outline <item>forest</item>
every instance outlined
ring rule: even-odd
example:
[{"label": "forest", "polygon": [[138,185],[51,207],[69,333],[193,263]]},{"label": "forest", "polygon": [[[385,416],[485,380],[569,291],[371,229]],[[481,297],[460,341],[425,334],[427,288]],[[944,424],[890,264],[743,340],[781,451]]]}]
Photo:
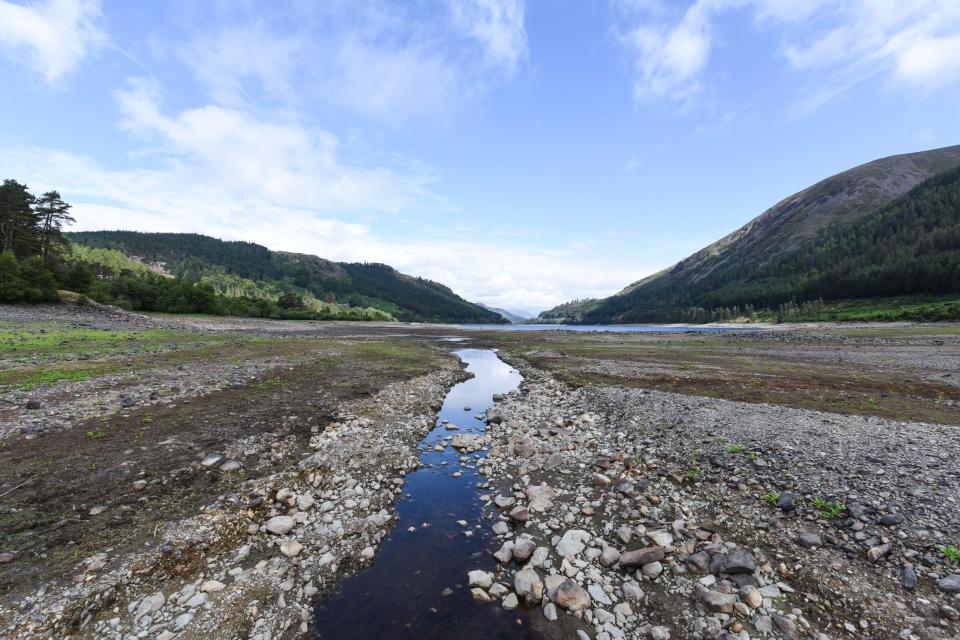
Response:
[{"label": "forest", "polygon": [[[960,294],[960,168],[932,177],[873,214],[853,224],[836,223],[824,229],[812,239],[759,260],[750,255],[737,255],[720,269],[704,269],[705,275],[695,281],[672,286],[667,280],[654,279],[623,294],[567,311],[575,322],[704,322],[755,318],[788,320],[815,320],[824,313],[825,301],[876,299],[875,318],[940,320],[960,319],[960,304],[944,304],[936,298]],[[914,297],[910,305],[917,306],[918,315],[907,314],[896,301],[885,317],[882,312],[883,301],[905,296]],[[917,305],[917,296],[931,298],[930,303]]]}]

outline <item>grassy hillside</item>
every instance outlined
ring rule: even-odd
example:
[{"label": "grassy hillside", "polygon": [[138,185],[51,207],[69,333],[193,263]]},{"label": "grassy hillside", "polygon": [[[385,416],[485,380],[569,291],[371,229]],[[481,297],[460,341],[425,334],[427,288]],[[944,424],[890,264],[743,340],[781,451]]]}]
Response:
[{"label": "grassy hillside", "polygon": [[[839,174],[783,201],[741,229],[666,270],[628,287],[615,296],[599,301],[574,302],[543,313],[541,317],[576,322],[702,322],[790,314],[823,301],[878,299],[906,296],[960,296],[960,146],[885,159]],[[937,304],[941,317],[952,317],[954,306]],[[873,306],[880,315],[894,312]],[[929,177],[925,173],[952,166]],[[898,307],[897,316],[909,313]]]},{"label": "grassy hillside", "polygon": [[118,251],[141,263],[157,264],[177,277],[209,284],[218,294],[275,300],[286,291],[302,296],[308,306],[336,304],[356,308],[369,307],[404,321],[481,322],[497,323],[505,321],[498,315],[461,298],[447,287],[431,281],[402,274],[384,264],[337,263],[312,255],[271,251],[262,246],[247,242],[229,242],[197,234],[143,233],[125,231],[81,232],[68,234],[69,240],[81,247]]}]

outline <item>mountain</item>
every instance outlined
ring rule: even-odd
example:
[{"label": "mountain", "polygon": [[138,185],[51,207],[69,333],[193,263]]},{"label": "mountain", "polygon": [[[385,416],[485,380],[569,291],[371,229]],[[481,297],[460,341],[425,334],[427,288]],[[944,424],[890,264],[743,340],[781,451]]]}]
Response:
[{"label": "mountain", "polygon": [[343,263],[330,261],[313,255],[276,251],[250,242],[226,241],[197,234],[163,233],[145,233],[126,231],[70,232],[67,239],[82,247],[116,250],[156,271],[209,284],[219,294],[277,298],[280,293],[289,291],[317,299],[358,307],[371,307],[388,313],[398,320],[473,323],[503,323],[505,319],[498,314],[461,298],[446,286],[429,280],[400,273],[388,265],[373,263]]},{"label": "mountain", "polygon": [[489,306],[482,303],[476,303],[480,306],[501,316],[505,319],[512,323],[522,323],[529,319],[533,314],[529,314],[523,315],[520,313],[510,311],[505,309]]},{"label": "mountain", "polygon": [[960,145],[883,158],[837,174],[779,202],[741,228],[665,270],[634,283],[607,299],[572,302],[540,314],[540,320],[593,323],[704,321],[734,317],[737,313],[811,301],[852,299],[921,294],[940,295],[960,293]]}]

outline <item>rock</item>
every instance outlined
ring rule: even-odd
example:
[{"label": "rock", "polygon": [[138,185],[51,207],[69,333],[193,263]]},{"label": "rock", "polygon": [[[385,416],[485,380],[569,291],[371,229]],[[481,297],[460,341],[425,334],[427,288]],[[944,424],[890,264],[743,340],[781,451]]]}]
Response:
[{"label": "rock", "polygon": [[903,587],[909,590],[914,589],[918,583],[918,579],[915,569],[910,565],[906,565],[903,570],[901,579]]},{"label": "rock", "polygon": [[668,627],[662,626],[654,626],[649,629],[648,635],[651,640],[670,640],[670,631]]},{"label": "rock", "polygon": [[556,621],[558,617],[556,606],[553,602],[549,602],[544,606],[543,611],[544,617],[549,621]]},{"label": "rock", "polygon": [[557,468],[563,465],[565,459],[562,453],[556,452],[550,455],[544,463],[544,469],[549,471]]},{"label": "rock", "polygon": [[885,526],[893,526],[898,525],[904,522],[905,518],[902,513],[889,513],[881,517],[878,524]]},{"label": "rock", "polygon": [[578,529],[572,529],[565,532],[554,548],[561,557],[571,556],[575,556],[581,553],[585,548],[587,543],[591,539],[591,535],[586,531]]},{"label": "rock", "polygon": [[552,499],[556,496],[556,491],[545,483],[528,486],[525,491],[529,504],[529,509],[534,511],[543,513],[551,509],[553,505]]},{"label": "rock", "polygon": [[748,586],[741,587],[740,594],[740,598],[746,605],[752,609],[757,609],[763,604],[763,597],[759,590],[753,586]]},{"label": "rock", "polygon": [[511,541],[506,541],[498,551],[493,554],[496,559],[502,564],[506,564],[509,563],[513,556],[514,543]]},{"label": "rock", "polygon": [[622,552],[619,559],[619,566],[626,569],[633,569],[640,568],[644,565],[654,562],[658,562],[664,559],[665,555],[663,547],[655,546],[635,550]]},{"label": "rock", "polygon": [[795,510],[795,503],[794,499],[792,495],[788,493],[781,493],[777,500],[777,507],[784,511],[791,511]]},{"label": "rock", "polygon": [[941,616],[945,618],[954,622],[960,621],[960,611],[948,605],[941,605],[939,611]]},{"label": "rock", "polygon": [[496,407],[492,407],[486,411],[486,419],[488,424],[500,424],[503,422],[502,413],[500,409]]},{"label": "rock", "polygon": [[4,564],[12,562],[16,558],[16,554],[11,552],[4,552],[0,554],[0,564]]},{"label": "rock", "polygon": [[524,522],[528,521],[530,516],[528,508],[524,506],[516,506],[508,514],[511,520],[518,522]]},{"label": "rock", "polygon": [[937,583],[938,589],[946,593],[960,593],[960,574],[953,574],[940,579]]},{"label": "rock", "polygon": [[240,469],[242,465],[237,461],[232,460],[228,460],[220,467],[221,471],[226,472],[231,472]]},{"label": "rock", "polygon": [[174,621],[174,626],[177,631],[184,629],[193,619],[193,614],[188,613],[184,613],[176,617]]},{"label": "rock", "polygon": [[225,588],[225,584],[217,580],[207,580],[200,585],[199,591],[206,593],[213,593],[221,591]]},{"label": "rock", "polygon": [[483,439],[481,436],[469,434],[456,434],[451,441],[451,446],[462,452],[470,452],[478,450],[483,447]]},{"label": "rock", "polygon": [[146,480],[141,479],[133,482],[132,486],[133,490],[138,492],[142,491],[146,488],[148,484]]},{"label": "rock", "polygon": [[134,619],[138,619],[143,616],[160,610],[166,602],[166,598],[162,592],[158,591],[142,599],[135,608],[133,613]]},{"label": "rock", "polygon": [[608,546],[605,546],[602,551],[599,557],[599,561],[602,566],[608,568],[614,566],[619,561],[621,553],[618,550]]},{"label": "rock", "polygon": [[664,570],[662,563],[657,561],[643,565],[641,569],[643,575],[651,579],[657,578]]},{"label": "rock", "polygon": [[509,588],[502,584],[498,582],[494,582],[492,586],[488,590],[489,595],[493,597],[499,597],[509,592]]},{"label": "rock", "polygon": [[285,535],[295,526],[295,522],[293,518],[288,516],[279,515],[271,518],[266,524],[266,530],[271,533],[278,535]]},{"label": "rock", "polygon": [[506,522],[501,520],[494,524],[492,527],[493,532],[498,535],[503,535],[510,531],[510,527]]},{"label": "rock", "polygon": [[613,604],[608,595],[600,585],[596,584],[590,584],[587,590],[592,600],[600,603],[601,604],[608,605]]},{"label": "rock", "polygon": [[215,465],[221,461],[223,457],[218,454],[207,454],[203,459],[200,464],[203,466],[208,467]]},{"label": "rock", "polygon": [[314,506],[315,502],[314,498],[308,494],[302,494],[297,497],[297,507],[299,511],[308,511]]},{"label": "rock", "polygon": [[795,622],[786,616],[774,614],[772,617],[773,624],[783,637],[786,640],[797,640],[799,637],[799,631]]},{"label": "rock", "polygon": [[122,407],[126,408],[130,408],[136,406],[136,402],[134,398],[128,395],[122,395],[120,399]]},{"label": "rock", "polygon": [[514,543],[512,553],[513,557],[521,561],[526,561],[532,554],[536,548],[536,544],[531,538],[519,537]]},{"label": "rock", "polygon": [[710,572],[714,574],[726,574],[731,575],[747,573],[753,573],[757,567],[754,557],[748,551],[741,549],[737,549],[729,553],[716,555],[710,562]]},{"label": "rock", "polygon": [[822,546],[822,540],[819,534],[812,532],[801,532],[798,537],[798,542],[802,547],[810,548]]},{"label": "rock", "polygon": [[888,557],[892,550],[892,543],[887,543],[870,548],[867,553],[868,561],[876,563]]},{"label": "rock", "polygon": [[487,592],[482,588],[476,587],[471,589],[471,595],[473,598],[475,600],[483,602],[491,602],[491,598]]},{"label": "rock", "polygon": [[494,498],[494,502],[497,507],[502,508],[513,506],[516,502],[515,498],[508,496],[499,495]]},{"label": "rock", "polygon": [[28,410],[39,410],[42,408],[42,404],[39,400],[31,399],[26,402],[25,408]]},{"label": "rock", "polygon": [[468,582],[470,587],[479,587],[483,589],[489,589],[493,583],[493,574],[482,570],[473,570],[468,573]]},{"label": "rock", "polygon": [[522,597],[529,602],[538,601],[542,598],[544,586],[539,574],[533,569],[529,567],[525,567],[517,572],[514,577],[514,589],[518,596]]},{"label": "rock", "polygon": [[591,605],[590,595],[581,586],[571,579],[567,579],[558,586],[554,599],[557,605],[570,611],[578,611],[587,608]]},{"label": "rock", "polygon": [[515,593],[509,593],[502,601],[502,607],[507,610],[511,610],[515,609],[519,606],[519,602],[518,597]]},{"label": "rock", "polygon": [[280,546],[281,552],[288,557],[295,557],[303,550],[304,546],[294,539],[289,539]]},{"label": "rock", "polygon": [[632,538],[633,534],[633,528],[627,525],[623,525],[616,530],[616,533],[619,539],[625,544],[629,544]]},{"label": "rock", "polygon": [[612,481],[609,477],[603,474],[599,473],[593,473],[591,477],[593,484],[599,487],[605,487],[610,485]]},{"label": "rock", "polygon": [[710,562],[710,555],[703,551],[700,551],[687,557],[684,562],[691,571],[702,574],[706,574],[709,572]]},{"label": "rock", "polygon": [[710,590],[698,583],[694,585],[698,600],[706,606],[710,611],[724,613],[732,613],[734,609],[734,604],[739,601],[735,595]]}]

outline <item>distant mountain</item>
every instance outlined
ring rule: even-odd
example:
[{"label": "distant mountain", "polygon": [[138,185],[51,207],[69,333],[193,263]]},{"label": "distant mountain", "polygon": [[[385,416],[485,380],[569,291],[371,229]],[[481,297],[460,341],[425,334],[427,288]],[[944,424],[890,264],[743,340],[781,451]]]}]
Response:
[{"label": "distant mountain", "polygon": [[730,317],[749,309],[773,308],[786,303],[921,294],[952,294],[960,292],[960,145],[880,159],[837,174],[781,201],[743,227],[671,267],[632,284],[608,299],[570,302],[540,314],[540,321],[625,323],[634,322],[706,321]]},{"label": "distant mountain", "polygon": [[522,323],[529,319],[533,315],[531,314],[523,315],[519,313],[513,312],[505,309],[489,306],[482,303],[476,303],[480,306],[490,311],[497,313],[505,319],[512,323]]},{"label": "distant mountain", "polygon": [[360,307],[371,307],[387,312],[398,320],[467,323],[504,323],[503,316],[461,298],[446,286],[429,280],[400,273],[388,265],[373,263],[342,263],[330,261],[313,255],[274,251],[250,242],[225,241],[197,234],[163,233],[143,233],[127,231],[100,231],[67,233],[70,241],[80,246],[118,250],[140,262],[179,277],[210,283],[218,293],[229,295],[269,295],[262,292],[296,291],[323,300]]}]

